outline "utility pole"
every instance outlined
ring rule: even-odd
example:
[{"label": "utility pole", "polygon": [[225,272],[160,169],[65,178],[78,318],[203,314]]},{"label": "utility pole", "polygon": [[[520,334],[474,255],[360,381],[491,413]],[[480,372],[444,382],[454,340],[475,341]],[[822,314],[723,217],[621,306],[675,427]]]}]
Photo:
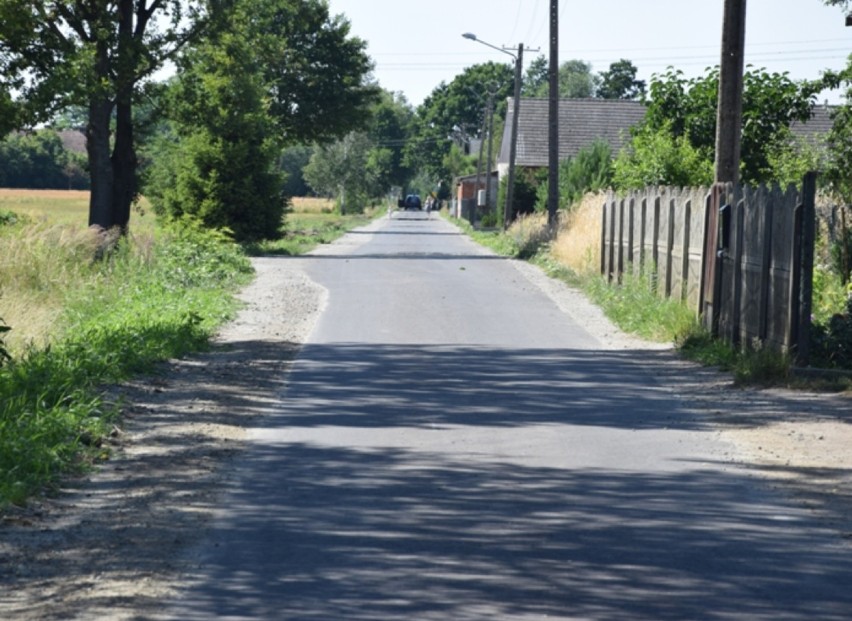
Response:
[{"label": "utility pole", "polygon": [[494,98],[497,91],[489,91],[487,103],[488,133],[487,156],[487,165],[485,187],[485,197],[486,209],[490,211],[491,205],[491,189],[492,149],[494,107]]},{"label": "utility pole", "polygon": [[472,227],[475,227],[478,204],[478,196],[480,191],[483,157],[485,138],[488,126],[488,112],[487,108],[483,112],[483,122],[480,137],[479,151],[478,155],[476,180],[474,196],[474,203],[471,215],[470,222]]},{"label": "utility pole", "polygon": [[559,202],[559,89],[558,28],[558,0],[550,0],[550,38],[549,61],[549,118],[548,175],[548,199],[547,204],[549,229],[553,233],[557,225],[557,217]]},{"label": "utility pole", "polygon": [[716,153],[715,164],[715,182],[736,182],[739,178],[739,170],[741,143],[744,54],[746,9],[746,0],[724,0],[724,8],[719,88],[717,111]]},{"label": "utility pole", "polygon": [[511,221],[512,210],[514,195],[515,162],[516,160],[518,128],[523,59],[523,43],[518,44],[515,67],[513,111],[510,146],[510,154],[503,228],[507,229]]},{"label": "utility pole", "polygon": [[[510,157],[508,174],[506,203],[504,213],[504,229],[508,228],[511,217],[514,194],[515,161],[516,159],[519,115],[524,46],[521,42],[517,48],[499,47],[479,39],[475,34],[469,32],[461,34],[463,38],[475,41],[513,57],[515,61],[514,94],[513,101],[513,115],[511,132]],[[517,56],[511,52],[516,50]],[[486,184],[487,191],[490,184]]]}]

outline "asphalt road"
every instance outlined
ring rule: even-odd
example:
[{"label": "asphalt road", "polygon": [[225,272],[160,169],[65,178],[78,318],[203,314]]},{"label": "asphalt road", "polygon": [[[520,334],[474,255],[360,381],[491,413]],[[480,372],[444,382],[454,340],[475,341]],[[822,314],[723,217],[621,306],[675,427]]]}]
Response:
[{"label": "asphalt road", "polygon": [[852,618],[852,566],[847,545],[806,513],[724,458],[728,447],[656,377],[646,351],[608,351],[507,261],[484,252],[441,219],[403,213],[354,233],[300,263],[312,279],[328,290],[328,304],[295,366],[277,412],[252,433],[252,444],[234,475],[212,532],[197,554],[198,574],[167,613],[174,619],[391,620],[442,621],[562,619],[617,620],[839,620]]}]

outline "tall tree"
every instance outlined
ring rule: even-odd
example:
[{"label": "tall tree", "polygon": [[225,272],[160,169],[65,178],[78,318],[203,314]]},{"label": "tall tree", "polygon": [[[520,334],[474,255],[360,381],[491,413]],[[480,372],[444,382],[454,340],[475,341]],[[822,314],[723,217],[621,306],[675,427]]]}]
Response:
[{"label": "tall tree", "polygon": [[187,43],[197,38],[228,0],[16,0],[0,0],[0,90],[20,92],[20,124],[32,125],[48,119],[57,111],[70,105],[83,105],[88,111],[86,131],[88,160],[91,177],[90,225],[127,228],[131,205],[137,191],[136,166],[132,109],[141,84]]},{"label": "tall tree", "polygon": [[832,116],[833,122],[827,138],[829,149],[829,161],[824,172],[824,176],[833,192],[848,204],[852,204],[852,177],[850,173],[852,169],[852,54],[847,60],[847,65],[843,70],[827,72],[824,77],[828,87],[833,88],[842,88],[844,92],[844,103],[836,108]]},{"label": "tall tree", "polygon": [[316,149],[304,171],[305,180],[317,193],[337,200],[339,210],[343,213],[360,211],[370,196],[374,179],[370,164],[370,155],[372,144],[368,136],[361,132],[352,132],[334,143],[322,145]]},{"label": "tall tree", "polygon": [[285,176],[283,190],[284,194],[289,197],[300,196],[307,196],[311,191],[304,178],[303,169],[308,163],[313,152],[313,148],[305,145],[297,145],[290,147],[286,147],[279,156],[278,163],[278,167],[281,172]]},{"label": "tall tree", "polygon": [[[559,94],[561,98],[586,98],[593,97],[597,90],[600,78],[592,72],[592,65],[582,60],[574,59],[566,61],[560,65],[558,74],[559,84]],[[541,98],[547,98],[549,86],[546,79],[537,89],[533,96]]]},{"label": "tall tree", "polygon": [[546,92],[549,74],[549,68],[548,59],[543,55],[538,55],[530,64],[525,73],[522,85],[522,97],[540,97],[539,93]]},{"label": "tall tree", "polygon": [[330,15],[327,0],[236,0],[239,6],[245,6],[246,28],[268,91],[269,111],[286,145],[334,140],[352,131],[363,129],[369,121],[373,107],[379,98],[379,88],[367,79],[374,65],[366,52],[366,41],[351,35],[350,23],[341,15]]},{"label": "tall tree", "polygon": [[597,93],[598,97],[606,99],[620,99],[631,100],[641,98],[645,91],[645,81],[636,79],[637,69],[630,60],[622,59],[611,64],[608,70],[600,72],[599,76],[600,82]]},{"label": "tall tree", "polygon": [[[282,224],[285,204],[281,191],[283,183],[277,163],[282,146],[332,138],[366,123],[378,89],[366,82],[370,65],[362,40],[349,37],[349,23],[339,17],[331,17],[323,0],[237,0],[227,27],[185,53],[178,62],[182,72],[171,91],[169,111],[181,142],[177,165],[169,165],[175,172],[174,187],[166,187],[158,199],[159,207],[170,216],[194,215],[210,226],[228,226],[241,241],[276,237]],[[310,82],[311,89],[299,84],[300,80]]]},{"label": "tall tree", "polygon": [[368,126],[368,135],[372,141],[374,154],[372,159],[377,175],[376,181],[379,192],[385,192],[392,186],[405,186],[413,173],[412,168],[406,163],[404,155],[405,145],[410,135],[414,112],[402,94],[395,94],[388,91],[382,91],[380,100],[372,110],[372,118]]},{"label": "tall tree", "polygon": [[496,91],[496,115],[504,118],[508,98],[513,91],[514,78],[513,67],[506,64],[490,62],[469,67],[450,83],[440,83],[417,109],[413,127],[413,133],[406,149],[406,160],[412,166],[427,173],[435,181],[449,177],[449,172],[443,164],[444,157],[448,154],[454,141],[463,141],[471,137],[479,137],[482,125],[482,117],[488,90]]}]

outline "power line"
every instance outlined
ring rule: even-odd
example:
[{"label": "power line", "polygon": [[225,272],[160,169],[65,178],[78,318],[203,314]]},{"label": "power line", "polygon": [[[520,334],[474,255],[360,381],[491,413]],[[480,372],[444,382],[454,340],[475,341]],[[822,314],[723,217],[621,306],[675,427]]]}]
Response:
[{"label": "power line", "polygon": [[[713,50],[718,52],[718,45],[703,46],[663,46],[619,48],[587,48],[580,50],[571,50],[571,54],[575,52],[584,54],[593,53],[622,53],[633,54],[637,52],[656,51],[697,50]],[[779,46],[787,46],[814,43],[826,44],[831,43],[846,43],[847,47],[831,49],[842,49],[848,52],[848,39],[833,39],[803,40],[768,42],[747,44],[747,50],[756,47]],[[442,56],[461,57],[480,57],[482,54],[472,53],[409,52],[387,52],[371,54],[375,57],[406,56],[415,57],[419,56],[430,57]]]},{"label": "power line", "polygon": [[512,40],[517,30],[518,22],[520,18],[521,13],[521,9],[523,5],[523,0],[518,0],[518,3],[516,12],[516,16],[514,22],[514,26],[509,37],[510,42]]}]

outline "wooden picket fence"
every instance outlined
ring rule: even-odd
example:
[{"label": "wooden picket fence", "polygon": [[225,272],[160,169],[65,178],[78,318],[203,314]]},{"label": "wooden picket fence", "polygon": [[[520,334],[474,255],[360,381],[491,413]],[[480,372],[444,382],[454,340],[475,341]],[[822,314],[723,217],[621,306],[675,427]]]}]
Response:
[{"label": "wooden picket fence", "polygon": [[681,299],[700,316],[706,327],[715,335],[741,348],[759,344],[780,351],[793,351],[801,363],[807,361],[810,324],[815,226],[814,206],[815,175],[806,175],[802,190],[718,184],[710,188],[686,188],[652,187],[621,197],[608,193],[603,210],[601,240],[601,273],[619,283],[626,273],[649,277],[659,295]]}]

